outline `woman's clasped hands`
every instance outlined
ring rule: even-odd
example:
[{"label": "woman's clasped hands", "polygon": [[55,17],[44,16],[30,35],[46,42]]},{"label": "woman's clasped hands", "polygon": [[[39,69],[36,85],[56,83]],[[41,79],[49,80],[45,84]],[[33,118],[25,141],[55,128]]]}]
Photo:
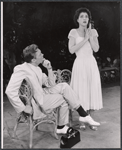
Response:
[{"label": "woman's clasped hands", "polygon": [[89,28],[87,29],[86,30],[85,38],[88,40],[93,37],[92,32],[93,31]]}]

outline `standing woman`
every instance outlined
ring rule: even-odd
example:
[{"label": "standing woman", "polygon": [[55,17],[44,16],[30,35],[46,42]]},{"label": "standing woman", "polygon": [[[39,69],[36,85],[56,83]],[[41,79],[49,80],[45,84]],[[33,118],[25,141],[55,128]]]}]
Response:
[{"label": "standing woman", "polygon": [[68,44],[69,52],[72,54],[76,53],[76,58],[73,65],[72,72],[71,82],[71,86],[76,93],[79,97],[80,103],[87,112],[90,112],[90,110],[98,110],[102,108],[103,107],[102,98],[101,85],[100,76],[98,68],[97,63],[93,55],[93,51],[96,52],[98,52],[99,48],[98,38],[98,34],[96,30],[95,29],[91,29],[91,15],[90,11],[86,8],[80,8],[78,9],[77,9],[74,16],[74,20],[77,26],[77,28],[71,29],[68,35],[69,42]]}]

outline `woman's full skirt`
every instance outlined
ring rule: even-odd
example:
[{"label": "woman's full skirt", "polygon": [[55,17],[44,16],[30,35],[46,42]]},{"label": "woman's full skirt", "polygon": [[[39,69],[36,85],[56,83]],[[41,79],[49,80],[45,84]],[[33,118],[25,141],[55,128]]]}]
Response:
[{"label": "woman's full skirt", "polygon": [[79,101],[82,106],[85,110],[98,110],[102,108],[103,107],[102,98],[101,84],[100,75],[96,60],[95,60],[94,56],[89,56],[91,57],[77,57],[74,62],[72,70],[71,82],[70,84],[74,91],[75,91],[79,98]]}]

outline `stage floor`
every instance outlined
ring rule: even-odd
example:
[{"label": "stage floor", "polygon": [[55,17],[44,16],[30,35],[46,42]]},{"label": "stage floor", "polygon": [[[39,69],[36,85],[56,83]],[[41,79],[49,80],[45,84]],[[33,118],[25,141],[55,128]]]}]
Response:
[{"label": "stage floor", "polygon": [[[97,121],[101,123],[101,126],[97,128],[99,129],[97,131],[93,131],[88,127],[84,130],[79,129],[78,114],[75,112],[73,112],[73,126],[79,130],[81,134],[81,141],[72,148],[119,148],[121,147],[120,142],[121,138],[119,137],[121,136],[120,129],[120,118],[121,114],[120,109],[120,86],[118,85],[114,85],[112,86],[105,86],[102,88],[103,94],[103,102],[104,108],[100,110],[92,112],[92,117]],[[3,116],[3,148],[6,149],[24,149],[28,148],[29,138],[29,131],[26,125],[21,125],[21,127],[17,129],[17,134],[19,138],[18,140],[16,139],[12,139],[13,128],[15,124],[15,119],[16,113],[15,111],[9,102],[6,96],[4,96],[3,111],[4,109]],[[43,129],[42,130],[47,132],[37,131],[34,132],[33,147],[34,148],[42,149],[43,148],[59,148],[60,142],[60,137],[62,136],[59,136],[59,140],[56,140],[53,136],[53,132],[49,132],[54,130],[52,125],[50,125],[44,124],[38,127]]]}]

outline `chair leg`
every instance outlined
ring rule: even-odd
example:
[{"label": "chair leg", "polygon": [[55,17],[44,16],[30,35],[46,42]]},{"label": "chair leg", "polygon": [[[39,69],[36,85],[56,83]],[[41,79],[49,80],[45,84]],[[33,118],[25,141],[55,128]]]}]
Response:
[{"label": "chair leg", "polygon": [[16,122],[14,128],[13,136],[14,138],[17,137],[16,132],[18,126],[21,116],[22,115],[19,115],[16,120]]},{"label": "chair leg", "polygon": [[14,138],[18,135],[16,135],[16,131],[18,126],[18,122],[17,120],[14,128],[13,136]]},{"label": "chair leg", "polygon": [[36,130],[38,130],[38,124],[36,127]]},{"label": "chair leg", "polygon": [[56,111],[55,118],[54,131],[54,135],[57,140],[59,139],[58,135],[57,134],[57,126],[59,119],[58,121],[59,108],[57,108]]},{"label": "chair leg", "polygon": [[57,140],[59,139],[57,133],[57,124],[55,124],[54,127],[55,127],[54,131],[54,135]]},{"label": "chair leg", "polygon": [[69,124],[71,128],[72,124],[73,118],[72,114],[72,110],[70,109],[69,109]]},{"label": "chair leg", "polygon": [[29,120],[30,118],[30,139],[29,148],[32,148],[33,142],[33,127],[32,116],[30,116]]}]

